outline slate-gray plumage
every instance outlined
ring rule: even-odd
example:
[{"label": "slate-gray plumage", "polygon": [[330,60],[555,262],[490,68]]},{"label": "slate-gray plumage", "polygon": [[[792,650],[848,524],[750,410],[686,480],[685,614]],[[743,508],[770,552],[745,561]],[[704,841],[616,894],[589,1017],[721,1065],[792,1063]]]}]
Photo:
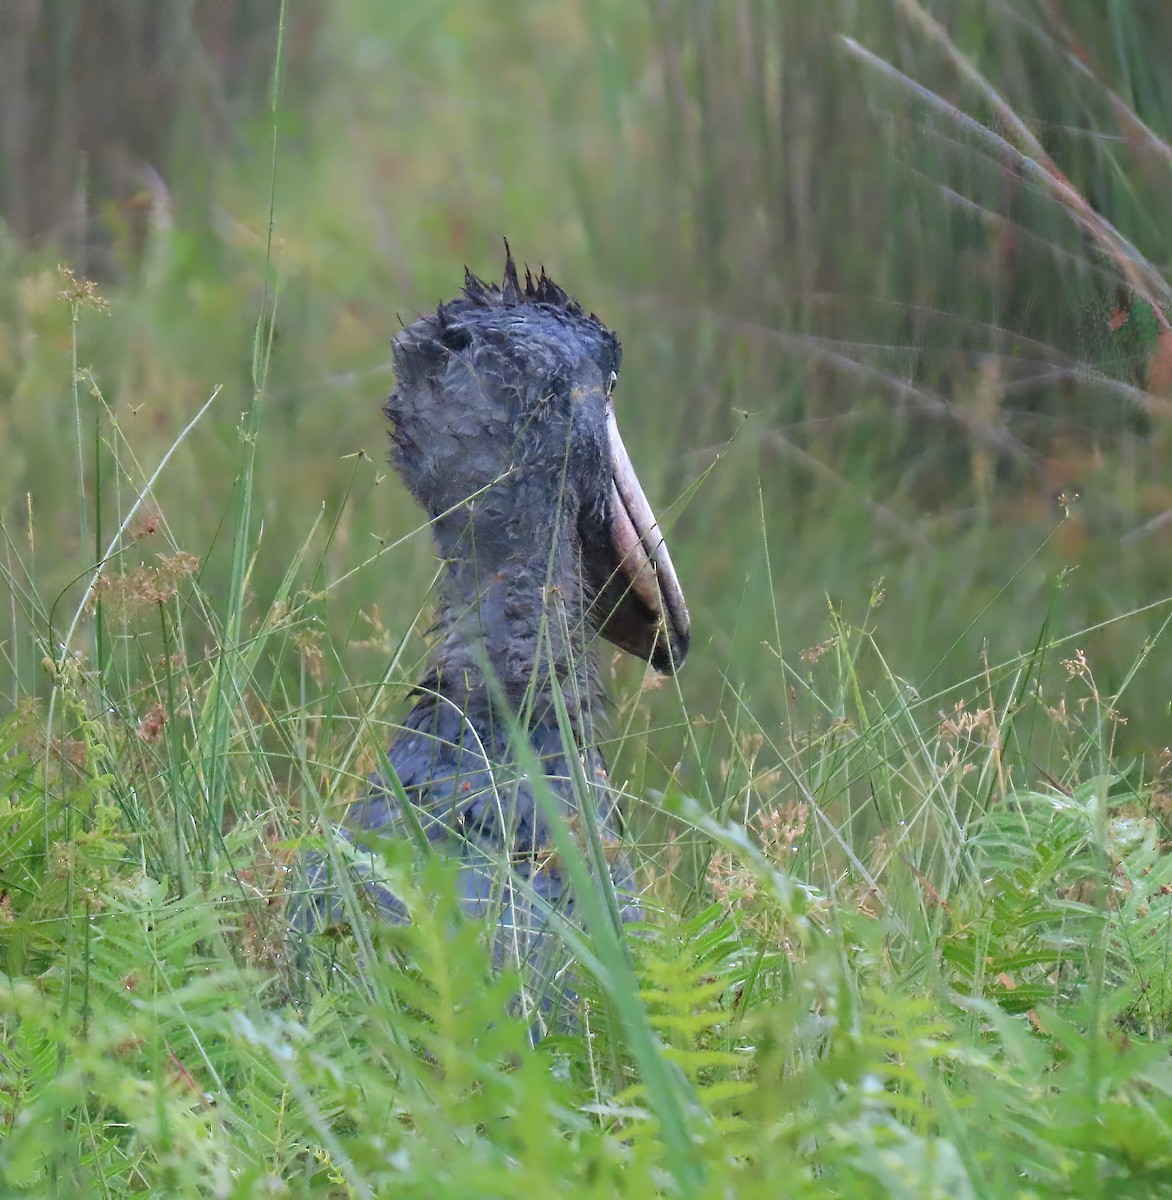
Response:
[{"label": "slate-gray plumage", "polygon": [[[666,547],[618,433],[613,408],[622,352],[617,337],[542,273],[521,284],[507,247],[503,285],[486,284],[467,271],[462,295],[402,330],[393,345],[396,390],[386,402],[393,466],[428,516],[444,571],[430,667],[415,693],[414,704],[388,751],[388,762],[413,812],[405,813],[388,779],[379,779],[348,816],[346,838],[362,844],[363,834],[423,831],[433,845],[458,857],[463,903],[470,914],[495,918],[497,959],[532,965],[550,951],[549,908],[574,918],[574,898],[549,825],[514,748],[520,727],[545,775],[546,792],[579,838],[583,816],[573,775],[588,780],[607,862],[627,918],[636,911],[633,874],[619,843],[619,817],[595,736],[605,723],[593,645],[599,635],[669,673],[682,663],[689,641],[689,615]],[[368,875],[359,895],[390,920],[410,919],[399,900]],[[570,764],[554,701],[555,686],[564,700],[578,764]]]}]

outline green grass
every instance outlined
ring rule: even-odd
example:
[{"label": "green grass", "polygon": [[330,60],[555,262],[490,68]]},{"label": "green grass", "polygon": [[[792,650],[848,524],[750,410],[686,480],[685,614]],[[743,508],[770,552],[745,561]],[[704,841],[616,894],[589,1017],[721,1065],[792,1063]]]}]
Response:
[{"label": "green grass", "polygon": [[[319,17],[310,54],[208,165],[206,209],[179,195],[140,238],[115,205],[95,213],[112,270],[96,290],[58,268],[58,248],[0,240],[0,687],[11,709],[0,722],[0,1194],[78,1196],[939,1196],[944,1197],[1172,1195],[1172,866],[1168,780],[1167,381],[1167,93],[1172,24],[1157,5],[986,3],[958,7],[942,32],[913,4],[618,5],[419,6],[361,1]],[[670,534],[698,637],[685,672],[660,686],[603,654],[615,710],[602,744],[626,803],[648,918],[640,937],[617,937],[604,897],[564,939],[578,961],[576,1021],[531,1047],[515,974],[494,975],[483,929],[459,916],[447,864],[393,842],[379,849],[415,923],[382,927],[353,903],[353,928],[298,943],[287,936],[287,892],[389,743],[424,655],[434,567],[425,523],[381,463],[388,336],[456,287],[462,261],[490,273],[502,231],[622,333],[627,354],[619,398],[625,435]],[[1051,158],[1075,195],[1054,191]]]}]

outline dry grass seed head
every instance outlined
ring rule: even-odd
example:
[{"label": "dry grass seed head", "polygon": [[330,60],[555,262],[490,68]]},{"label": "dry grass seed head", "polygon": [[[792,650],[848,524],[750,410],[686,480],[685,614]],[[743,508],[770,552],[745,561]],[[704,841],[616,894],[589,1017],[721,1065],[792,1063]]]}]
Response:
[{"label": "dry grass seed head", "polygon": [[796,845],[804,834],[807,825],[809,809],[806,803],[790,800],[783,805],[759,811],[753,821],[761,840],[763,849],[768,858],[779,866],[785,867]]},{"label": "dry grass seed head", "polygon": [[139,516],[135,522],[132,532],[132,539],[136,542],[153,535],[162,527],[163,521],[162,515],[157,509],[146,509]]},{"label": "dry grass seed head", "polygon": [[143,716],[138,727],[138,735],[141,740],[148,743],[152,743],[158,740],[166,723],[168,715],[165,707],[160,703],[155,703]]},{"label": "dry grass seed head", "polygon": [[157,555],[158,563],[155,567],[144,565],[118,575],[98,577],[92,590],[94,602],[101,600],[109,610],[125,619],[135,614],[167,602],[177,594],[179,583],[194,574],[199,568],[200,560],[197,556],[182,551],[169,555]]},{"label": "dry grass seed head", "polygon": [[825,653],[836,646],[839,639],[835,636],[799,652],[799,659],[808,666],[816,665]]},{"label": "dry grass seed head", "polygon": [[970,711],[966,707],[965,701],[961,700],[956,703],[952,715],[941,713],[941,722],[938,728],[938,736],[941,740],[968,741],[980,741],[986,744],[994,744],[998,732],[996,714],[991,706]]},{"label": "dry grass seed head", "polygon": [[325,677],[325,656],[323,650],[323,636],[321,631],[303,628],[298,628],[292,635],[292,640],[300,655],[303,665],[317,685],[323,685]]},{"label": "dry grass seed head", "polygon": [[110,303],[97,292],[97,284],[93,281],[78,277],[68,265],[58,265],[58,272],[66,287],[57,294],[60,299],[74,306],[84,305],[98,312],[109,315]]}]

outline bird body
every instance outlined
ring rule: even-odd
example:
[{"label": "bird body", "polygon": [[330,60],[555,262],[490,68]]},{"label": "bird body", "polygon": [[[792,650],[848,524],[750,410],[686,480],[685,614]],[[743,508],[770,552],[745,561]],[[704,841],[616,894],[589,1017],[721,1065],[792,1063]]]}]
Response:
[{"label": "bird body", "polygon": [[[467,274],[463,295],[403,329],[393,344],[396,389],[383,408],[391,423],[391,464],[428,515],[443,573],[430,667],[388,752],[387,770],[349,814],[347,838],[360,844],[372,834],[423,834],[431,845],[457,858],[463,906],[470,915],[495,919],[494,950],[498,960],[530,965],[549,956],[551,912],[574,920],[575,903],[566,868],[555,851],[554,820],[582,837],[584,820],[593,822],[624,917],[636,912],[633,871],[620,846],[619,812],[595,738],[605,716],[593,645],[600,635],[670,673],[682,662],[690,636],[687,610],[666,547],[618,433],[613,396],[622,358],[618,338],[542,273],[521,286],[510,254],[501,287]],[[384,918],[410,919],[399,899],[368,875],[364,893]]]}]

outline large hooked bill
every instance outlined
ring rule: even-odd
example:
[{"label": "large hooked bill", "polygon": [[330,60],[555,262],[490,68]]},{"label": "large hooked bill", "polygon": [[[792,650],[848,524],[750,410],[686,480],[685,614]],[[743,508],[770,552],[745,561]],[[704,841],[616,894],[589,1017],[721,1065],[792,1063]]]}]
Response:
[{"label": "large hooked bill", "polygon": [[602,627],[603,635],[623,648],[649,661],[656,670],[670,675],[685,659],[690,639],[690,620],[683,593],[658,522],[642,489],[620,435],[613,409],[608,406],[607,431],[612,482],[610,540],[617,559],[614,578],[608,585],[608,592],[618,583],[622,593]]}]

